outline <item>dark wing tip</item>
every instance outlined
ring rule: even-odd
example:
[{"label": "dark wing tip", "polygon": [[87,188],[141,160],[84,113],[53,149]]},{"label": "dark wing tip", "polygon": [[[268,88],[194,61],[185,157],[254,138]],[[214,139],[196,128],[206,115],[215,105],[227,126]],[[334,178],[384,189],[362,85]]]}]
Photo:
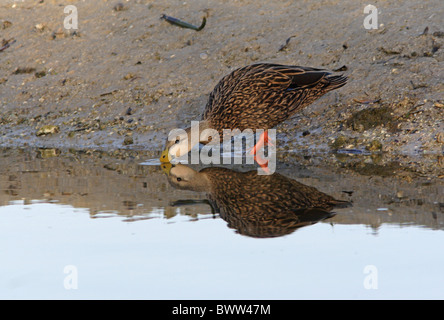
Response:
[{"label": "dark wing tip", "polygon": [[311,71],[305,71],[298,74],[296,74],[292,75],[291,79],[291,83],[288,89],[305,88],[309,88],[314,87],[328,75],[329,75],[329,73],[325,71],[313,71],[309,70]]},{"label": "dark wing tip", "polygon": [[337,76],[333,76],[327,77],[328,82],[327,83],[327,88],[330,90],[336,89],[341,87],[345,85],[346,84],[348,79],[346,76],[342,75],[335,75]]}]

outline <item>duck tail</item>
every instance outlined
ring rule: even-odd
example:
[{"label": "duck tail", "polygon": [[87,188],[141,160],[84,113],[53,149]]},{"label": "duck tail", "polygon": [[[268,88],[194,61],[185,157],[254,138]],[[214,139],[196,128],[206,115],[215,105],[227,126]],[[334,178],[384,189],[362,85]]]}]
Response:
[{"label": "duck tail", "polygon": [[326,78],[325,89],[328,91],[334,90],[343,86],[347,83],[347,77],[342,75],[336,75],[334,76],[330,76]]}]

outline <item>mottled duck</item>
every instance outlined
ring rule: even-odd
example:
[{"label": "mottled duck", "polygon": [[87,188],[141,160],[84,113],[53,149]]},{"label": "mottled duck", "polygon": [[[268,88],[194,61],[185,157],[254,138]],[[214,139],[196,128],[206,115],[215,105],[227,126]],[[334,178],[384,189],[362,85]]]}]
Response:
[{"label": "mottled duck", "polygon": [[[347,78],[342,75],[332,75],[327,71],[315,68],[264,63],[259,63],[240,68],[225,76],[215,87],[210,95],[199,124],[199,132],[208,129],[214,129],[223,137],[223,129],[240,130],[250,129],[254,131],[260,129],[265,130],[253,150],[253,154],[262,146],[268,142],[267,130],[273,128],[328,92],[346,85]],[[169,162],[174,158],[186,154],[193,148],[191,136],[191,126],[175,138],[169,137],[160,158],[161,162]],[[205,144],[210,142],[208,138],[199,134],[199,141],[194,142]]]},{"label": "mottled duck", "polygon": [[241,172],[221,167],[208,167],[198,171],[181,164],[173,165],[168,163],[162,165],[170,184],[177,189],[205,192],[214,213],[218,213],[223,220],[227,221],[229,227],[235,229],[241,234],[256,237],[274,237],[288,234],[301,227],[332,217],[334,213],[330,211],[334,208],[351,206],[350,202],[335,199],[331,196],[320,191],[313,187],[305,185],[278,173],[274,173],[270,175],[258,175],[256,170]]}]

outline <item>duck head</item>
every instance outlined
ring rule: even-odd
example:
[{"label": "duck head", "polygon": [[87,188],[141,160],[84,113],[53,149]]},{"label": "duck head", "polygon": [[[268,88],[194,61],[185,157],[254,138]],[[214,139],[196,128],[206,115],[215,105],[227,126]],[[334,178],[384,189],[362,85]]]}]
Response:
[{"label": "duck head", "polygon": [[191,150],[194,145],[191,144],[191,127],[184,130],[180,129],[176,129],[171,131],[165,144],[164,150],[161,155],[160,161],[165,163],[170,161],[175,158],[178,158],[186,154]]},{"label": "duck head", "polygon": [[213,135],[218,133],[215,130],[210,128],[207,121],[192,121],[191,127],[184,129],[175,129],[171,130],[169,134],[163,151],[160,158],[160,162],[171,162],[173,159],[181,157],[189,153],[194,146],[200,143],[205,144],[209,143]]},{"label": "duck head", "polygon": [[174,165],[169,163],[165,163],[161,165],[163,170],[167,175],[168,181],[174,187],[178,189],[186,190],[190,190],[199,192],[208,191],[210,187],[210,182],[205,174],[197,171],[187,166],[183,165],[179,163]]}]

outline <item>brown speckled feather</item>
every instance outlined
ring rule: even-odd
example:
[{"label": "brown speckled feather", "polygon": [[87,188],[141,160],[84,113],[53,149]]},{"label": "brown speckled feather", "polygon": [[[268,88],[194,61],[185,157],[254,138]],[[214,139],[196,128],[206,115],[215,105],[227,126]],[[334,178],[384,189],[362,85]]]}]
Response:
[{"label": "brown speckled feather", "polygon": [[318,222],[333,215],[330,210],[336,207],[349,207],[351,203],[339,200],[319,191],[315,188],[300,183],[277,173],[269,175],[258,175],[256,170],[245,172],[240,172],[221,167],[208,167],[198,171],[178,163],[168,171],[168,182],[177,189],[206,192],[208,200],[213,208],[213,213],[219,213],[221,218],[228,222],[229,227],[236,229],[239,233],[257,237],[265,237],[278,236],[290,233],[300,227]]},{"label": "brown speckled feather", "polygon": [[211,194],[231,207],[235,205],[239,207],[244,207],[243,214],[247,214],[254,211],[256,217],[260,211],[263,215],[268,215],[272,212],[276,213],[281,211],[290,212],[295,209],[317,207],[319,208],[330,209],[343,202],[336,200],[332,197],[317,190],[316,188],[302,184],[294,180],[277,173],[269,175],[258,175],[256,170],[245,172],[238,172],[227,168],[219,167],[211,167],[200,170],[200,172],[206,175],[211,181]]},{"label": "brown speckled feather", "polygon": [[343,76],[331,76],[329,72],[314,68],[261,63],[248,66],[238,69],[226,76],[219,82],[211,93],[201,120],[208,120],[210,126],[220,132],[224,129],[269,129],[284,121],[303,108],[326,93],[330,91],[345,85],[347,79]]},{"label": "brown speckled feather", "polygon": [[256,171],[241,173],[229,169],[212,167],[201,170],[211,181],[211,187],[208,193],[208,198],[218,210],[221,217],[228,222],[229,227],[236,229],[239,233],[255,237],[268,237],[281,236],[292,232],[296,229],[314,223],[332,216],[331,210],[335,207],[348,206],[348,202],[337,200],[313,187],[302,184],[277,173],[270,175],[257,175]]}]

